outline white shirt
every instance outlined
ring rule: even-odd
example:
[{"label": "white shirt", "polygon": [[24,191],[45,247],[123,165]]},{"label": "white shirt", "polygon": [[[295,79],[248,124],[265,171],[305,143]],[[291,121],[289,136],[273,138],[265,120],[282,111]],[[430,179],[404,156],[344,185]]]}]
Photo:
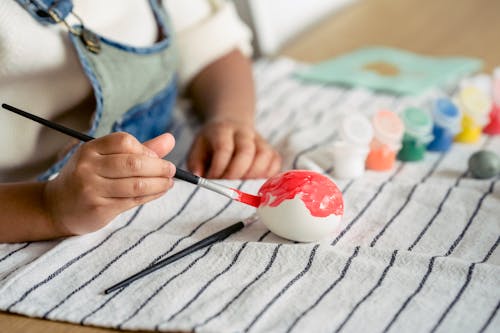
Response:
[{"label": "white shirt", "polygon": [[[92,93],[91,87],[81,68],[75,52],[69,40],[66,28],[62,25],[42,26],[29,13],[13,0],[1,0],[0,5],[0,101],[25,109],[42,117],[50,119],[66,116],[65,112],[76,106]],[[251,33],[238,16],[231,2],[212,0],[162,0],[170,15],[177,38],[180,57],[179,74],[181,85],[185,84],[207,65],[235,48],[239,48],[246,56],[251,54]],[[157,27],[148,0],[74,0],[74,11],[88,28],[108,38],[134,46],[150,46],[157,38]],[[30,166],[46,162],[47,157],[52,156],[61,148],[60,140],[54,140],[54,134],[33,122],[0,109],[0,181],[8,181],[35,175],[40,167],[30,170]],[[70,114],[66,123],[77,127],[81,119],[73,119]]]}]

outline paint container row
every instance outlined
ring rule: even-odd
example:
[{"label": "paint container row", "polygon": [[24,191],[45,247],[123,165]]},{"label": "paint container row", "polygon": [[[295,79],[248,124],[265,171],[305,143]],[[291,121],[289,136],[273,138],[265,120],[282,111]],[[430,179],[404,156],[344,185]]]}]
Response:
[{"label": "paint container row", "polygon": [[444,152],[450,149],[454,141],[464,143],[476,143],[480,138],[482,132],[491,135],[500,135],[500,67],[493,74],[493,84],[489,86],[492,92],[488,95],[488,89],[484,89],[484,76],[476,80],[466,81],[462,84],[458,93],[453,99],[445,98],[439,98],[432,103],[430,110],[421,108],[409,107],[403,110],[399,115],[388,110],[378,111],[371,120],[360,114],[350,114],[342,119],[340,123],[340,140],[333,143],[331,151],[334,165],[334,176],[343,179],[351,179],[359,177],[364,173],[365,169],[383,171],[392,169],[396,159],[407,162],[423,160],[426,150],[437,152]]}]

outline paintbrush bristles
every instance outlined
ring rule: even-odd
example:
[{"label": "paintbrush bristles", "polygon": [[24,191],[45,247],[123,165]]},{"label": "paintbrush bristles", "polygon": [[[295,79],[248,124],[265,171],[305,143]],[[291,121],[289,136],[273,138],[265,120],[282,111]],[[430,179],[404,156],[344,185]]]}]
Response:
[{"label": "paintbrush bristles", "polygon": [[232,190],[235,190],[238,194],[239,195],[237,200],[241,202],[252,206],[257,208],[258,207],[260,206],[261,201],[261,197],[243,192],[235,189]]},{"label": "paintbrush bristles", "polygon": [[223,185],[209,181],[209,180],[200,177],[198,185],[223,195],[234,200],[250,205],[254,207],[259,207],[261,201],[259,196],[252,195],[233,188],[227,187]]}]

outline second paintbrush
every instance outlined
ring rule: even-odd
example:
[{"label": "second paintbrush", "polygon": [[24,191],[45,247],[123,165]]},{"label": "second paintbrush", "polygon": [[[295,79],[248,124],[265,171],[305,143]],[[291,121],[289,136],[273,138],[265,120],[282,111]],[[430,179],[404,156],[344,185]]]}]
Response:
[{"label": "second paintbrush", "polygon": [[[256,207],[260,206],[260,197],[255,195],[250,194],[213,182],[182,169],[177,168],[174,178],[182,180],[218,193],[234,200]],[[7,104],[3,103],[2,107],[7,110],[32,120],[60,132],[85,142],[95,139],[94,138],[85,134],[37,116]]]}]

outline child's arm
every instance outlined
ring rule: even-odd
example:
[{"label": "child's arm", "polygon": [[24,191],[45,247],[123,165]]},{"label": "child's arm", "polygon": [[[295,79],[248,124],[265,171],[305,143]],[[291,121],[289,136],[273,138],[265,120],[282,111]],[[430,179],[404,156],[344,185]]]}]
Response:
[{"label": "child's arm", "polygon": [[174,145],[174,138],[169,134],[164,134],[144,144],[139,143],[133,136],[123,133],[114,133],[83,144],[54,180],[42,183],[0,184],[0,242],[16,242],[47,239],[87,233],[100,229],[122,212],[157,198],[165,193],[173,184],[172,178],[175,173],[175,165],[160,158],[170,152]]},{"label": "child's arm", "polygon": [[235,50],[204,68],[192,81],[189,87],[189,92],[194,102],[196,109],[204,115],[205,123],[193,144],[188,161],[188,166],[194,173],[211,178],[266,178],[278,172],[281,166],[281,159],[279,155],[256,131],[254,126],[255,106],[255,95],[250,61],[240,51]]}]

